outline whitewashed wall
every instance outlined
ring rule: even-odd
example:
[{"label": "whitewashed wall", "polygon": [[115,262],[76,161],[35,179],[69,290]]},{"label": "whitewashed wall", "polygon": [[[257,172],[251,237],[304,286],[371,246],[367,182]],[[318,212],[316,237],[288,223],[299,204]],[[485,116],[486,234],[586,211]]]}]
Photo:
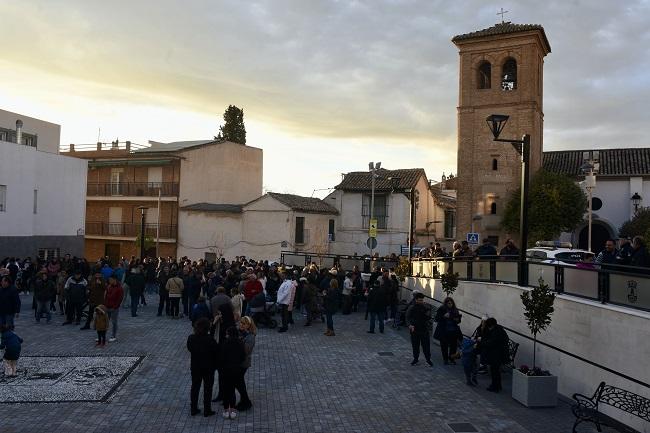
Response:
[{"label": "whitewashed wall", "polygon": [[[538,340],[646,383],[650,383],[650,370],[646,364],[650,356],[650,313],[599,303],[565,295],[557,295],[552,323],[547,332],[540,335]],[[461,281],[453,296],[459,308],[478,316],[485,314],[495,317],[503,326],[526,336],[530,335],[524,319],[520,295],[525,289],[515,285]],[[575,392],[591,396],[600,380],[650,398],[650,389],[625,379],[554,349],[538,344],[537,353],[537,365],[559,376],[559,393],[569,397]],[[404,284],[410,289],[418,289],[427,296],[440,301],[444,298],[439,280],[424,278],[409,278]],[[520,345],[516,360],[517,365],[532,364],[532,341],[513,332],[509,332],[509,337]],[[634,418],[614,412],[608,412],[614,417],[644,433],[650,432],[650,426]],[[481,321],[465,313],[461,325],[464,334],[471,334]],[[410,296],[410,292],[406,289],[402,296]]]}]

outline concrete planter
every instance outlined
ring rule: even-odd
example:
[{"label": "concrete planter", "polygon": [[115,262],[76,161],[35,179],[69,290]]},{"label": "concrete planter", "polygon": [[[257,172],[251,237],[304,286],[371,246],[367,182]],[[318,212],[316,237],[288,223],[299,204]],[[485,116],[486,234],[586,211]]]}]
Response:
[{"label": "concrete planter", "polygon": [[514,369],[512,375],[512,397],[527,407],[553,407],[557,405],[557,376],[528,376],[520,372],[518,369]]}]

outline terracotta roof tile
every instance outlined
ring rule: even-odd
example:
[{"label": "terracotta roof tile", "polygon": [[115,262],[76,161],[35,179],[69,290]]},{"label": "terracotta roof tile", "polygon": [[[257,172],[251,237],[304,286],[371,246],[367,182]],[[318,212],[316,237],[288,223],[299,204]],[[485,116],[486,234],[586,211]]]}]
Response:
[{"label": "terracotta roof tile", "polygon": [[[421,168],[405,169],[389,170],[383,169],[376,170],[377,177],[375,180],[375,191],[389,191],[394,189],[390,178],[400,177],[400,181],[396,188],[400,190],[414,188],[422,175],[426,178],[425,170]],[[369,171],[353,172],[345,174],[343,180],[335,188],[339,190],[350,191],[371,191],[372,177]]]},{"label": "terracotta roof tile", "polygon": [[[624,148],[622,149],[593,149],[599,151],[599,160],[600,164],[599,171],[599,176],[650,176],[650,148]],[[587,150],[571,150],[567,151],[544,152],[543,157],[543,168],[552,172],[565,174],[571,176],[582,176],[583,174],[580,168],[583,164],[583,153]]]},{"label": "terracotta roof tile", "polygon": [[192,211],[215,212],[240,213],[242,212],[242,205],[226,204],[218,204],[202,202],[190,205],[184,206],[180,208],[181,210]]},{"label": "terracotta roof tile", "polygon": [[311,197],[306,197],[290,194],[283,194],[271,192],[267,194],[287,206],[296,211],[308,213],[338,214],[337,209],[320,199]]},{"label": "terracotta roof tile", "polygon": [[545,34],[543,26],[536,24],[515,24],[511,22],[505,22],[503,23],[499,23],[491,27],[484,29],[464,34],[457,35],[452,38],[452,42],[455,42],[495,35],[525,32],[537,30],[541,31],[543,39],[547,46],[549,52],[551,51],[550,44]]}]

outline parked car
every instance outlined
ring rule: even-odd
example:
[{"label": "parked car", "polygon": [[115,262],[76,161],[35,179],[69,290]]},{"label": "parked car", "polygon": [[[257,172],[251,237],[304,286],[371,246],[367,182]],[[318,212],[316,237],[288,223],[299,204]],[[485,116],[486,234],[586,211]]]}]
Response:
[{"label": "parked car", "polygon": [[575,266],[577,262],[582,262],[589,258],[594,259],[594,253],[584,250],[571,248],[571,243],[565,243],[549,242],[539,241],[535,247],[527,249],[526,256],[529,261],[538,261],[543,263],[556,264],[561,264],[571,266]]}]

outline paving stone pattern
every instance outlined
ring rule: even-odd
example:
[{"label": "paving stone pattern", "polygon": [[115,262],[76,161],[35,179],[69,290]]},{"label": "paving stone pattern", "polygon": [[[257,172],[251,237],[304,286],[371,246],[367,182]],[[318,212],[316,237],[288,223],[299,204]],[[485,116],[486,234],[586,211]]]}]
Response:
[{"label": "paving stone pattern", "polygon": [[[189,355],[184,344],[191,329],[188,319],[176,320],[156,316],[153,296],[135,319],[125,310],[121,310],[117,343],[108,343],[105,349],[95,347],[96,332],[62,325],[62,316],[56,315],[51,324],[35,324],[30,311],[25,311],[17,321],[16,332],[25,340],[23,352],[24,356],[145,356],[107,402],[37,403],[18,403],[0,406],[0,433],[47,432],[53,433],[134,432],[238,432],[273,433],[277,432],[370,433],[452,433],[452,423],[469,423],[480,433],[565,433],[570,431],[573,419],[568,405],[562,401],[557,408],[531,410],[521,406],[510,398],[508,389],[499,396],[485,391],[487,376],[479,376],[480,387],[475,389],[465,386],[461,366],[443,366],[437,345],[431,346],[434,353],[434,368],[423,364],[412,367],[407,331],[387,328],[385,333],[366,334],[367,325],[361,313],[335,316],[336,337],[324,337],[324,325],[319,323],[305,328],[301,317],[287,333],[281,334],[274,330],[260,329],[251,367],[247,374],[247,383],[254,407],[234,420],[224,420],[219,415],[208,418],[189,416]],[[30,297],[22,296],[23,305],[31,305]],[[392,352],[394,356],[381,356],[379,352]]]}]

